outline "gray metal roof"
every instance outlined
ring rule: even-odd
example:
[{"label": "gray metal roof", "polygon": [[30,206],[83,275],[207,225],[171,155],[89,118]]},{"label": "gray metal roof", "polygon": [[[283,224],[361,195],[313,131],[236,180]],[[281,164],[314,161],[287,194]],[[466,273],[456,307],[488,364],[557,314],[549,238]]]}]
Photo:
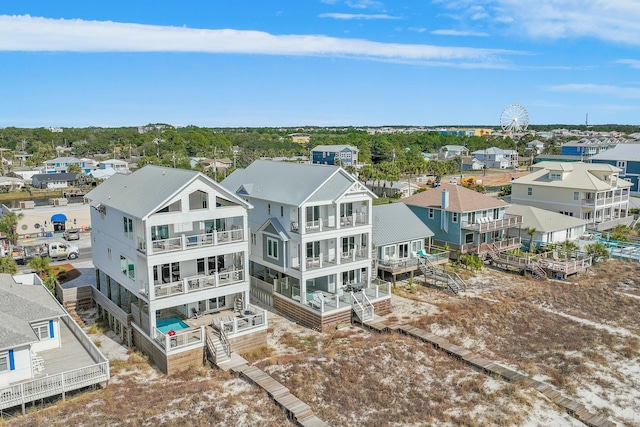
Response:
[{"label": "gray metal roof", "polygon": [[313,152],[341,152],[345,150],[349,150],[353,152],[357,152],[359,151],[357,147],[349,145],[319,145],[310,150]]},{"label": "gray metal roof", "polygon": [[25,285],[16,283],[12,276],[8,274],[0,274],[0,349],[5,349],[33,342],[38,340],[29,322],[51,319],[67,314],[47,289],[40,285]]},{"label": "gray metal roof", "polygon": [[434,233],[403,203],[391,203],[393,204],[378,205],[373,207],[373,241],[374,245],[379,246],[433,237]]},{"label": "gray metal roof", "polygon": [[537,231],[546,233],[555,231],[564,230],[588,224],[590,221],[577,218],[546,210],[526,205],[511,205],[504,210],[508,214],[522,216],[522,223],[521,230],[528,227],[535,228]]},{"label": "gray metal roof", "polygon": [[628,143],[626,144],[618,144],[613,148],[592,156],[588,159],[595,160],[599,160],[634,161],[640,161],[640,144],[636,143]]},{"label": "gray metal roof", "polygon": [[244,191],[237,193],[258,199],[267,200],[293,206],[300,206],[307,201],[321,201],[334,200],[357,180],[338,166],[328,165],[275,162],[267,160],[257,160],[244,169],[237,169],[221,183],[228,190],[235,193],[242,188]]},{"label": "gray metal roof", "polygon": [[99,204],[112,207],[138,218],[144,218],[160,209],[164,203],[182,190],[193,181],[200,179],[226,196],[230,200],[245,206],[249,206],[246,202],[234,194],[229,192],[222,186],[199,172],[191,170],[169,168],[152,165],[148,165],[128,175],[117,174],[108,179],[86,195],[93,207]]}]

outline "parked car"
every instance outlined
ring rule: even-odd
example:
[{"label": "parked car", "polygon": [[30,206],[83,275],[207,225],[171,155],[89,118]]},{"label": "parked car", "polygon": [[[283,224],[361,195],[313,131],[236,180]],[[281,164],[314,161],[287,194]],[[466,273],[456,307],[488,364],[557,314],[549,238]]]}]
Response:
[{"label": "parked car", "polygon": [[63,234],[63,238],[68,241],[75,240],[79,240],[80,238],[80,230],[78,229],[67,229],[69,230],[65,230]]}]

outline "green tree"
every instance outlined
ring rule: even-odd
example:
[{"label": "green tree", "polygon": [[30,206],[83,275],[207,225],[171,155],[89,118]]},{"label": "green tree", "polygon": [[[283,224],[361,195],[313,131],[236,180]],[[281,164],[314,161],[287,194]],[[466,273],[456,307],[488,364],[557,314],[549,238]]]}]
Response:
[{"label": "green tree", "polygon": [[17,230],[17,225],[20,220],[24,217],[24,213],[8,212],[0,215],[0,232],[4,232],[7,238],[12,245],[16,245],[19,236]]},{"label": "green tree", "polygon": [[15,274],[18,272],[18,268],[16,262],[11,257],[7,256],[0,258],[0,273],[9,274]]},{"label": "green tree", "polygon": [[73,163],[72,165],[71,163],[67,169],[67,171],[70,173],[79,173],[81,172],[81,168],[79,164]]},{"label": "green tree", "polygon": [[534,227],[527,227],[526,226],[525,231],[529,237],[529,241],[528,250],[530,253],[534,247],[534,241],[533,239],[537,231],[538,230]]},{"label": "green tree", "polygon": [[610,257],[610,253],[604,244],[600,243],[593,243],[585,246],[584,249],[587,255],[592,257],[593,263],[595,263],[606,260]]}]

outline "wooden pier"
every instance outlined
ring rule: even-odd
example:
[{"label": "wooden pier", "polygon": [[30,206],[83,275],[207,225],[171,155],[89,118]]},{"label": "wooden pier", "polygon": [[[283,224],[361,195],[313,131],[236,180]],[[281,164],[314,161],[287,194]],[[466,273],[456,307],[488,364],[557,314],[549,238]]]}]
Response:
[{"label": "wooden pier", "polygon": [[329,425],[313,414],[310,407],[290,392],[289,389],[274,379],[268,374],[255,366],[249,365],[247,360],[232,352],[229,360],[219,363],[218,367],[226,371],[230,371],[238,374],[248,382],[256,385],[266,391],[267,395],[277,403],[285,412],[290,420],[303,427],[328,427]]},{"label": "wooden pier", "polygon": [[364,323],[363,326],[378,332],[388,332],[397,331],[424,342],[430,344],[436,349],[442,351],[476,369],[488,375],[495,376],[511,382],[517,382],[537,390],[551,401],[562,408],[570,415],[590,427],[615,427],[615,423],[605,417],[589,411],[584,405],[565,396],[552,385],[534,379],[501,365],[497,362],[486,359],[463,347],[450,343],[447,339],[411,325],[387,323],[384,319],[379,317]]}]

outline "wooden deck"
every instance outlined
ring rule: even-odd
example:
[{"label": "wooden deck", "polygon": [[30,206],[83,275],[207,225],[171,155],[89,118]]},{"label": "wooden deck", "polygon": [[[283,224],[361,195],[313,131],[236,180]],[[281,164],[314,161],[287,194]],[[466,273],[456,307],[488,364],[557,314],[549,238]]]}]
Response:
[{"label": "wooden deck", "polygon": [[271,399],[272,399],[284,410],[288,417],[299,425],[306,427],[327,427],[329,425],[313,414],[312,410],[309,406],[294,395],[290,393],[289,389],[274,379],[268,374],[255,366],[249,365],[247,361],[236,353],[232,351],[230,359],[220,363],[218,367],[226,371],[230,371],[238,374],[247,381],[263,389]]},{"label": "wooden deck", "polygon": [[93,356],[86,350],[80,341],[76,338],[67,325],[63,322],[59,322],[61,335],[62,347],[38,352],[37,355],[43,358],[44,362],[44,369],[34,377],[37,378],[44,377],[74,370],[80,368],[91,366],[102,361],[100,360],[94,360]]},{"label": "wooden deck", "polygon": [[383,318],[377,317],[370,321],[364,322],[363,326],[379,332],[385,332],[398,331],[431,345],[436,349],[446,352],[450,356],[460,360],[486,374],[502,378],[511,382],[516,382],[535,389],[562,408],[570,415],[590,427],[615,427],[615,423],[605,417],[596,414],[588,410],[584,405],[565,396],[552,385],[536,380],[501,365],[497,362],[483,358],[467,349],[451,343],[444,338],[419,328],[409,325],[400,325],[386,322]]}]

